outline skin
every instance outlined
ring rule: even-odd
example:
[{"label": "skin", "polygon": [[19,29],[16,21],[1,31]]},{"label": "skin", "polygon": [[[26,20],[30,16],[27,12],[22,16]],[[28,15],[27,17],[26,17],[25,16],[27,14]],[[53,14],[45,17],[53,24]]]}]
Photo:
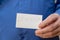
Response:
[{"label": "skin", "polygon": [[60,35],[60,17],[57,13],[53,13],[55,14],[52,14],[45,19],[45,20],[41,22],[38,26],[40,29],[38,29],[35,31],[35,35],[39,37],[46,38],[50,38],[55,37]]}]

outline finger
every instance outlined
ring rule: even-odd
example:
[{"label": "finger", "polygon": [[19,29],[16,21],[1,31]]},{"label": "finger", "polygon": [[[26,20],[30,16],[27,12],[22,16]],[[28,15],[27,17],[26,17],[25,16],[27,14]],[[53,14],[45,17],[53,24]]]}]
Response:
[{"label": "finger", "polygon": [[35,33],[36,36],[42,37],[44,35],[40,33],[40,30],[36,30]]},{"label": "finger", "polygon": [[57,21],[50,25],[49,25],[43,29],[40,30],[40,33],[45,33],[50,32],[56,29],[60,26],[60,17]]},{"label": "finger", "polygon": [[41,28],[45,28],[44,27],[50,24],[54,21],[58,19],[59,15],[58,17],[58,14],[51,14],[51,15],[47,17],[44,21],[39,24],[40,29]]},{"label": "finger", "polygon": [[55,35],[55,36],[59,36],[60,34],[60,32]]},{"label": "finger", "polygon": [[55,30],[51,32],[44,34],[43,33],[44,37],[45,38],[50,38],[55,37],[60,35],[60,27]]},{"label": "finger", "polygon": [[[39,30],[38,30],[36,35],[43,38],[52,38],[52,37],[55,37],[57,36],[60,35],[60,27],[55,30],[51,32],[45,33],[45,34],[41,34],[41,33],[39,33]],[[59,32],[59,33],[58,32]],[[57,34],[58,33],[58,34]]]},{"label": "finger", "polygon": [[53,32],[54,35],[52,36],[59,36],[60,34],[60,27]]},{"label": "finger", "polygon": [[50,31],[49,33],[47,33],[43,34],[39,33],[39,30],[36,31],[36,36],[43,38],[51,38],[50,34],[51,35]]}]

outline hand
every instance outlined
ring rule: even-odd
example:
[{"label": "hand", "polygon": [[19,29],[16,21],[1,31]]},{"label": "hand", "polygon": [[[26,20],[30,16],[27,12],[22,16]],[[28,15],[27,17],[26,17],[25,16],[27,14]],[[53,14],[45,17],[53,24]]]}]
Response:
[{"label": "hand", "polygon": [[58,14],[54,13],[55,14],[52,14],[49,16],[43,21],[39,24],[39,28],[41,28],[35,31],[36,36],[38,36],[44,38],[51,38],[57,36],[59,36],[60,34],[60,16]]}]

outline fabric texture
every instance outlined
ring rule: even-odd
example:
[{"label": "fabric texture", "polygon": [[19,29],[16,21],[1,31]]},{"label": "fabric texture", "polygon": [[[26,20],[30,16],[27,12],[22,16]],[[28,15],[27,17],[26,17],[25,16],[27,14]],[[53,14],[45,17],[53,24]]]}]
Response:
[{"label": "fabric texture", "polygon": [[57,4],[55,4],[54,0],[3,0],[6,2],[0,1],[0,3],[2,3],[0,6],[0,40],[59,40],[59,37],[58,36],[53,38],[48,38],[46,39],[38,37],[35,35],[35,30],[33,29],[28,29],[16,28],[16,17],[17,13],[25,13],[32,14],[43,15],[43,20],[51,14],[57,12],[59,15],[60,13],[60,0],[57,1]]},{"label": "fabric texture", "polygon": [[56,4],[56,14],[57,12],[60,16],[60,0],[58,0]]}]

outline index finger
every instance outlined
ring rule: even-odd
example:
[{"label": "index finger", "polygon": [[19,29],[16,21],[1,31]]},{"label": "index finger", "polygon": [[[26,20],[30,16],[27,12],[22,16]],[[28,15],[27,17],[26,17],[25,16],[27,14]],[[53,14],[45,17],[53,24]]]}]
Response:
[{"label": "index finger", "polygon": [[52,14],[49,16],[43,21],[39,24],[39,28],[43,28],[48,25],[57,20],[59,16],[58,14]]}]

